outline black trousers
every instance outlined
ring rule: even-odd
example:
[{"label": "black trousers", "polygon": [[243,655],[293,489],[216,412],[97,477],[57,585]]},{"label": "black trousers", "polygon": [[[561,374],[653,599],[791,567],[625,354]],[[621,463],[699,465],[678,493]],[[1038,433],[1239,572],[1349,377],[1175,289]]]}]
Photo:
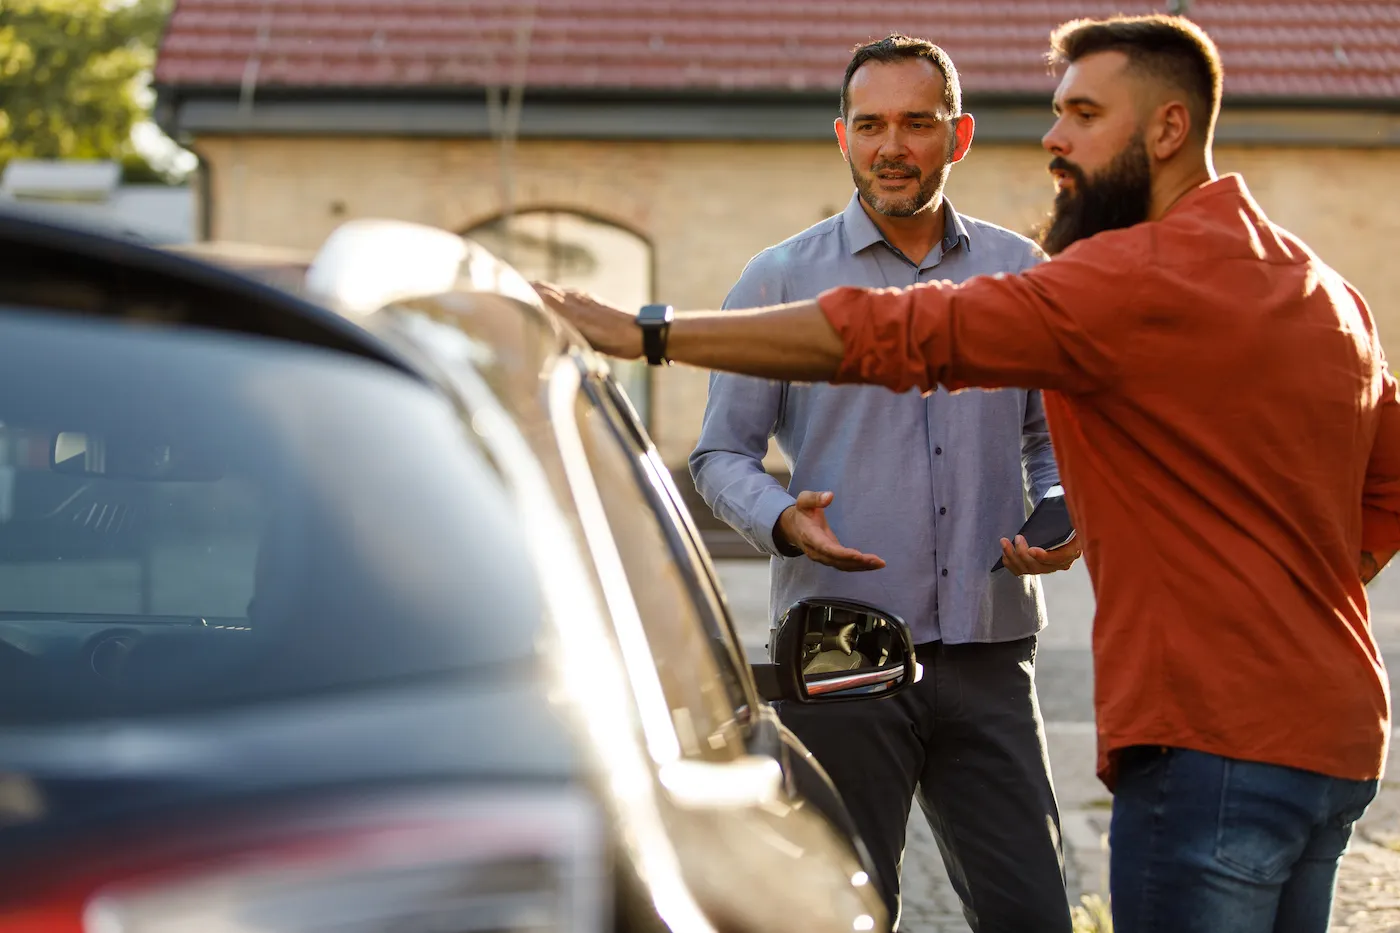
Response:
[{"label": "black trousers", "polygon": [[922,681],[892,699],[812,705],[780,704],[780,717],[824,767],[839,790],[875,863],[880,889],[893,918],[899,915],[899,876],[911,803],[916,797],[931,828],[971,929],[977,933],[1066,933],[1071,929],[1057,809],[1034,682],[1035,637],[1005,643],[947,646],[938,642],[916,647],[924,672]]}]

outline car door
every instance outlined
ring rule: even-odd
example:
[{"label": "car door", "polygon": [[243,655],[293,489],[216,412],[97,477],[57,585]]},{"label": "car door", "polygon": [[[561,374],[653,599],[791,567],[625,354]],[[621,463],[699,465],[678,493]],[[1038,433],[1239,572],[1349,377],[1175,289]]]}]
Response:
[{"label": "car door", "polygon": [[[790,844],[806,848],[805,858],[822,860],[848,878],[860,873],[846,870],[853,861],[868,877],[873,873],[868,855],[837,792],[818,764],[758,695],[708,553],[673,481],[623,393],[612,380],[595,375],[585,381],[576,410],[580,432],[642,614],[651,649],[673,707],[672,714],[690,752],[714,760],[737,754],[764,755],[777,761],[783,770],[785,806],[818,814],[832,829],[831,845],[812,847],[812,830],[797,819],[772,821],[773,832],[791,835]],[[703,698],[693,710],[677,715],[676,699]],[[685,600],[675,600],[677,582],[685,589]],[[669,586],[648,585],[665,577]]]},{"label": "car door", "polygon": [[[716,570],[695,523],[674,480],[641,426],[640,419],[615,382],[610,379],[603,381],[624,428],[637,448],[642,471],[659,501],[658,516],[663,525],[670,525],[693,567],[696,588],[713,614],[712,627],[728,649],[726,655],[733,660],[737,679],[747,680],[751,696],[759,695],[744,654]],[[825,771],[791,731],[782,726],[774,710],[760,699],[748,738],[748,751],[777,758],[782,766],[789,794],[817,808],[842,834],[848,837],[871,873],[871,861],[845,805]]]}]

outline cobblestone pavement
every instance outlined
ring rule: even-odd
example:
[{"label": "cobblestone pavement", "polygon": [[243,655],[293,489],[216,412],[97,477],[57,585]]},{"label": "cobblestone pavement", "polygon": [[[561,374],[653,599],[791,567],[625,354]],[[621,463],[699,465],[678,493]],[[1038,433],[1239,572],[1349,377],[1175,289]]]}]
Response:
[{"label": "cobblestone pavement", "polygon": [[[1093,597],[1082,567],[1044,580],[1052,623],[1041,636],[1037,659],[1037,685],[1046,725],[1054,778],[1061,809],[1069,885],[1075,902],[1082,893],[1107,897],[1107,830],[1111,799],[1095,776],[1090,638]],[[1340,869],[1332,933],[1400,933],[1400,771],[1391,768],[1376,801],[1360,823],[1350,851]],[[916,806],[910,822],[903,872],[904,920],[900,929],[914,933],[965,933],[968,929],[928,828]],[[767,563],[762,560],[727,560],[717,564],[746,649],[757,660],[767,636]],[[1400,567],[1385,573],[1371,589],[1374,624],[1384,654],[1400,657]]]},{"label": "cobblestone pavement", "polygon": [[[1388,779],[1384,783],[1380,794],[1363,819],[1340,871],[1332,927],[1333,933],[1389,933],[1400,930],[1400,781]],[[1388,768],[1392,775],[1398,773],[1392,768]]]}]

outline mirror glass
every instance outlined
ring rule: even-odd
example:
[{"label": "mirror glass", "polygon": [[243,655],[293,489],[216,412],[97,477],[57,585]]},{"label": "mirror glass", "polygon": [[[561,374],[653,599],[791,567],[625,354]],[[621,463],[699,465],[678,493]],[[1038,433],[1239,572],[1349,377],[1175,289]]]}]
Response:
[{"label": "mirror glass", "polygon": [[210,481],[220,479],[223,472],[204,458],[169,444],[122,437],[106,438],[82,432],[59,432],[54,439],[51,451],[51,468],[60,474],[133,480]]},{"label": "mirror glass", "polygon": [[873,612],[837,604],[808,606],[803,638],[801,663],[804,687],[809,697],[838,696],[875,696],[898,689],[908,681],[909,650],[897,622]]}]

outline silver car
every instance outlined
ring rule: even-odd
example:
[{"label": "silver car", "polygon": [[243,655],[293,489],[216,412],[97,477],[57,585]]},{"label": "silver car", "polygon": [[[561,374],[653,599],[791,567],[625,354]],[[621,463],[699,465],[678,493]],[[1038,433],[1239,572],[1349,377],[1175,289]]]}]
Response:
[{"label": "silver car", "polygon": [[889,926],[850,820],[824,772],[778,720],[769,702],[879,702],[918,678],[907,626],[875,606],[807,600],[778,621],[777,664],[754,671],[747,665],[709,559],[669,475],[603,360],[542,307],[522,279],[475,244],[437,230],[363,221],[338,229],[309,267],[299,296],[211,263],[26,219],[0,218],[0,930],[173,931],[863,931]]}]

